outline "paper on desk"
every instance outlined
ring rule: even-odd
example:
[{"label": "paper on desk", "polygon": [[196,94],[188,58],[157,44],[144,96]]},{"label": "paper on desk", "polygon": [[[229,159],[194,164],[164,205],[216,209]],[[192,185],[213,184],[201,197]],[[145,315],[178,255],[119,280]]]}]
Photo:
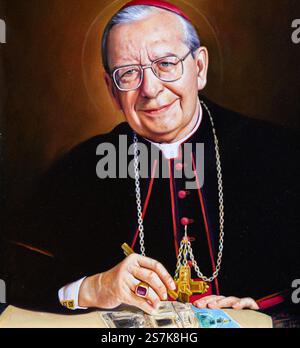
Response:
[{"label": "paper on desk", "polygon": [[192,309],[194,312],[199,324],[200,328],[241,328],[241,326],[232,318],[225,312],[223,310],[217,309],[200,309],[193,306]]}]

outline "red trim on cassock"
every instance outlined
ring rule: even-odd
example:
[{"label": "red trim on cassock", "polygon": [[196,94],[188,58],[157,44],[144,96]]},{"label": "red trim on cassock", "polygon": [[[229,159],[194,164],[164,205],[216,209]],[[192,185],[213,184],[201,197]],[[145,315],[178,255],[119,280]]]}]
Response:
[{"label": "red trim on cassock", "polygon": [[173,231],[174,237],[174,242],[176,254],[177,257],[179,252],[179,251],[177,239],[177,225],[176,221],[175,202],[174,191],[173,180],[171,164],[171,160],[168,161],[169,165],[169,172],[170,190],[171,201],[172,211]]},{"label": "red trim on cassock", "polygon": [[54,258],[54,255],[48,251],[40,249],[31,245],[23,243],[22,242],[10,241],[10,243],[26,249],[49,257]]},{"label": "red trim on cassock", "polygon": [[277,305],[286,301],[287,296],[289,296],[290,292],[290,290],[286,290],[281,292],[275,293],[260,299],[256,301],[260,309],[263,310],[273,307]]}]

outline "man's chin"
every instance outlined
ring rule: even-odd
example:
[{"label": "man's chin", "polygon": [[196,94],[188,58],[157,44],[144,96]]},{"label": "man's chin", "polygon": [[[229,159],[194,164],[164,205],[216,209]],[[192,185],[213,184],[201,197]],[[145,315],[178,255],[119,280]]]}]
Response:
[{"label": "man's chin", "polygon": [[160,130],[152,130],[147,132],[147,135],[144,137],[154,142],[165,143],[170,143],[175,141],[178,131],[177,133],[176,129],[164,130],[163,132],[160,128]]},{"label": "man's chin", "polygon": [[[169,117],[157,119],[151,119],[149,123],[149,119],[142,119],[138,129],[135,127],[131,127],[141,136],[150,140],[154,142],[174,142],[174,141],[180,132],[180,122],[176,116],[172,115],[172,117]],[[177,123],[176,121],[177,118]]]}]

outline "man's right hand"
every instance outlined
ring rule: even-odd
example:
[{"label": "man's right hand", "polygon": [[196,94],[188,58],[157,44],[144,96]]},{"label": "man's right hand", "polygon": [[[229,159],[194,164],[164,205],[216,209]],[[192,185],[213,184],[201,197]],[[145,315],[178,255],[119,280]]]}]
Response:
[{"label": "man's right hand", "polygon": [[[115,308],[122,304],[132,305],[139,308],[145,312],[150,314],[158,308],[160,301],[167,301],[167,290],[175,290],[176,286],[171,276],[162,264],[150,258],[136,254],[132,254],[115,267],[109,271],[86,278],[83,282],[80,289],[78,302],[80,307],[110,309]],[[135,289],[140,282],[148,283],[149,287],[148,295],[144,298],[138,297],[135,293]]]}]

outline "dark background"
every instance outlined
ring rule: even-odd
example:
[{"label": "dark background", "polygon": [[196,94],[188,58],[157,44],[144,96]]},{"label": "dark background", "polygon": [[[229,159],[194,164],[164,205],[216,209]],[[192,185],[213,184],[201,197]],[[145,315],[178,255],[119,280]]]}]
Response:
[{"label": "dark background", "polygon": [[[0,46],[0,58],[1,126],[3,134],[6,203],[13,208],[21,202],[24,194],[39,173],[50,165],[55,158],[86,138],[109,130],[122,120],[122,116],[114,110],[103,83],[99,47],[102,27],[112,12],[120,7],[126,1],[84,0],[0,0],[0,18],[5,19],[7,26],[7,44]],[[293,44],[291,38],[292,32],[291,23],[296,18],[300,18],[300,0],[187,0],[174,2],[182,7],[189,14],[199,30],[203,43],[209,48],[211,61],[208,86],[204,93],[215,102],[250,116],[285,125],[292,128],[299,128],[300,100],[300,45]],[[96,17],[109,3],[110,5],[92,25]]]}]

